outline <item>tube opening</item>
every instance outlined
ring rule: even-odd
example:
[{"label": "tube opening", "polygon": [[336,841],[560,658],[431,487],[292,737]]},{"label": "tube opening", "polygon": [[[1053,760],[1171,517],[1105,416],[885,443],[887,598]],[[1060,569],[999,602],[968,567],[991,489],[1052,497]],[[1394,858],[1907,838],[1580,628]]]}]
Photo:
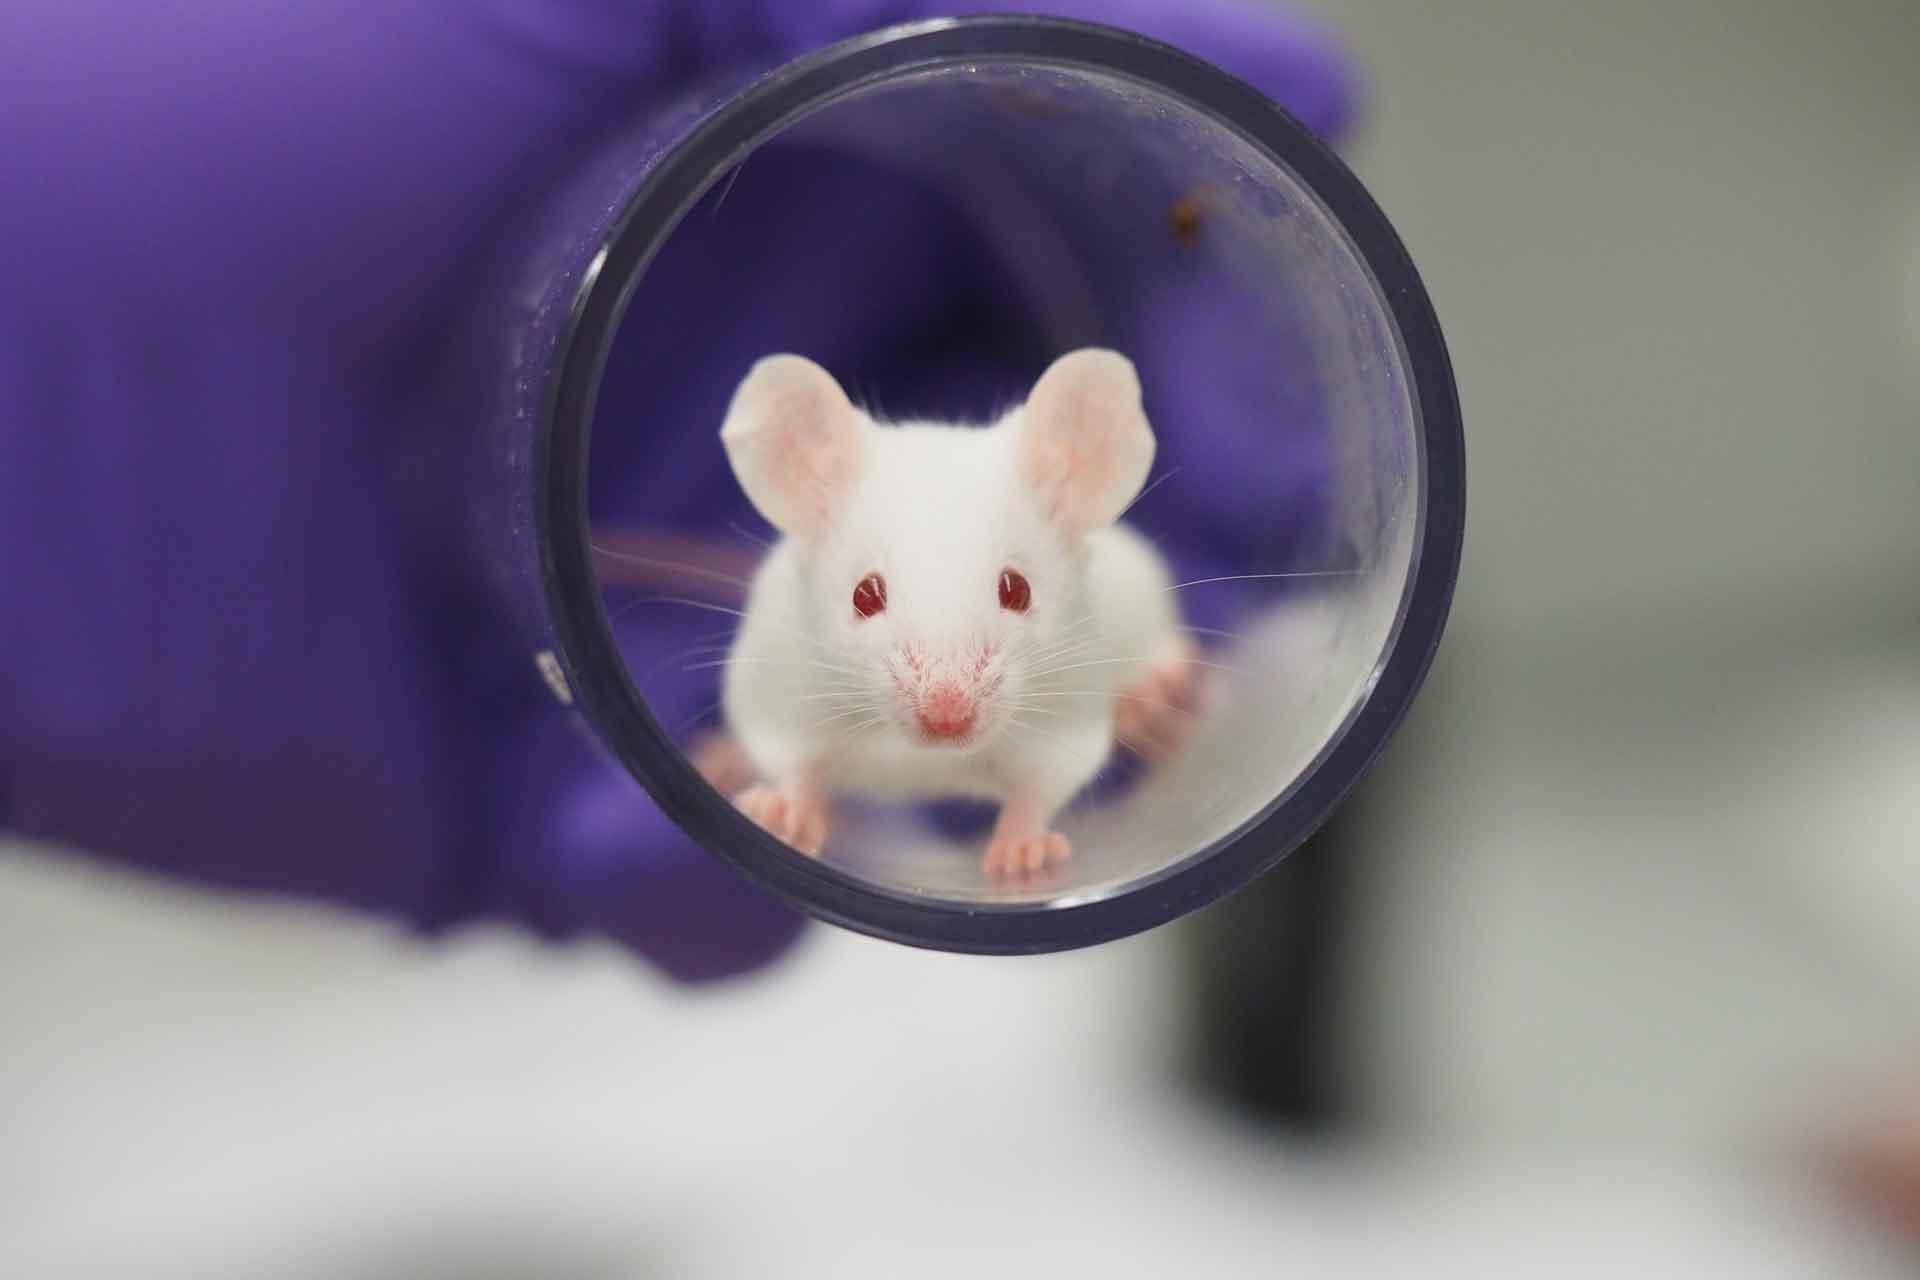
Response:
[{"label": "tube opening", "polygon": [[[556,458],[583,493],[577,582],[585,663],[614,663],[588,684],[591,715],[660,801],[704,843],[829,918],[908,941],[978,950],[1028,950],[1093,941],[1163,920],[1242,880],[1301,840],[1365,766],[1418,679],[1438,632],[1458,550],[1457,429],[1445,359],[1410,267],[1357,184],[1302,132],[1243,86],[1170,50],[1093,27],[1004,20],[942,25],[864,43],[748,93],[757,131],[707,137],[706,163],[663,215],[672,172],[652,175],[585,297],[573,351],[577,440],[558,401]],[[1031,474],[1043,394],[1059,358],[1093,347],[1130,361],[1154,446],[1114,532],[1094,501],[1091,528],[1053,529],[1062,500]],[[820,436],[742,461],[719,434],[757,361],[781,353],[803,357],[843,393],[862,430],[890,433],[839,488],[817,476]],[[1058,815],[1042,814],[1029,847],[1007,855],[1007,810],[1085,766],[1100,756]],[[779,386],[760,420],[790,422],[810,402]],[[1447,508],[1433,520],[1435,407]],[[960,453],[950,433],[899,430],[921,422],[971,426]]]}]

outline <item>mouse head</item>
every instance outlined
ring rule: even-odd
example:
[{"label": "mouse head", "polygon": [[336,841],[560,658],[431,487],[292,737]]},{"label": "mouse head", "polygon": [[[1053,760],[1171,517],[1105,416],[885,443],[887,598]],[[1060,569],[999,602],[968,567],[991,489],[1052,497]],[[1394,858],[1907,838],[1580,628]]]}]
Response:
[{"label": "mouse head", "polygon": [[1054,703],[1022,700],[1051,682],[1064,690],[1099,690],[1104,668],[1086,669],[1099,638],[1085,579],[1089,536],[1115,521],[1142,488],[1156,449],[1132,364],[1116,352],[1088,349],[1062,357],[1045,372],[1024,404],[989,428],[934,424],[878,425],[855,407],[827,372],[797,356],[774,356],[756,364],[736,393],[720,434],[737,478],[754,507],[793,544],[806,586],[801,617],[791,620],[797,646],[809,646],[824,689],[846,695],[822,697],[822,717],[846,712],[838,723],[949,751],[977,750],[1012,723],[1039,730],[1059,714],[1097,709],[1073,707],[1066,692]]}]

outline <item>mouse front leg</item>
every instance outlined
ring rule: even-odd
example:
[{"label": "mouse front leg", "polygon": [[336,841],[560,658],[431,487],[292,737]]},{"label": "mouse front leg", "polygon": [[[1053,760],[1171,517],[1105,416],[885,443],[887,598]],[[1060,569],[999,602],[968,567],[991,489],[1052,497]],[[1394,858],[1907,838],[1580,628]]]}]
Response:
[{"label": "mouse front leg", "polygon": [[734,796],[735,805],[765,830],[803,854],[817,856],[824,845],[832,825],[831,803],[813,770],[801,769],[789,773],[777,782],[755,784]]},{"label": "mouse front leg", "polygon": [[1069,860],[1073,846],[1064,834],[1052,828],[1056,817],[1098,770],[1111,748],[1111,717],[1098,714],[1072,726],[1059,728],[1043,745],[1038,743],[1011,752],[1000,763],[1000,777],[1005,780],[1000,813],[986,848],[982,868],[987,877],[999,879],[1033,876]]},{"label": "mouse front leg", "polygon": [[1012,792],[1004,801],[984,855],[983,870],[990,878],[1009,878],[1038,873],[1048,866],[1063,863],[1071,857],[1071,845],[1066,836],[1049,826],[1058,806],[1049,804],[1033,791],[1023,789]]}]

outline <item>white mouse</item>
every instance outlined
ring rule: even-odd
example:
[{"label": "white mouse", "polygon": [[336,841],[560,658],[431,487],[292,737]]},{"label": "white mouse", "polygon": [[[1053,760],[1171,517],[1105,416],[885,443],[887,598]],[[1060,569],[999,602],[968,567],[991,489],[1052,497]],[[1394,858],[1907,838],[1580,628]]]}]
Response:
[{"label": "white mouse", "polygon": [[1165,561],[1142,536],[1116,521],[1142,489],[1157,448],[1132,363],[1114,351],[1086,349],[1062,357],[1039,379],[1026,403],[988,427],[921,422],[883,426],[854,406],[828,372],[796,355],[760,360],[737,389],[720,434],[734,471],[751,503],[782,535],[757,570],[723,676],[726,723],[761,781],[734,797],[752,819],[803,853],[817,854],[828,836],[834,794],[913,800],[969,795],[1001,805],[983,863],[988,875],[1034,873],[1071,855],[1053,820],[1110,756],[1120,730],[1166,745],[1192,717],[1193,665]]}]

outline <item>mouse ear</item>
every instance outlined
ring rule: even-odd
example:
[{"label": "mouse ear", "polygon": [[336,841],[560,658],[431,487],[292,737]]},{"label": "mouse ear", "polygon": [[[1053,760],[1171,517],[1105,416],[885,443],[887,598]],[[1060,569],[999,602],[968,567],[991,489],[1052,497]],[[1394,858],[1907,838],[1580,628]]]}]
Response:
[{"label": "mouse ear", "polygon": [[849,499],[861,465],[860,415],[831,375],[812,361],[793,355],[775,355],[756,362],[735,392],[720,434],[735,475],[751,503],[778,530],[801,539],[826,534]]},{"label": "mouse ear", "polygon": [[1156,451],[1156,442],[1143,410],[1141,388],[1132,362],[1115,351],[1089,348],[1060,357],[1041,377],[1028,398],[1021,427],[1020,454],[1022,473],[1046,505],[1049,518],[1080,534],[1115,521],[1144,485]]}]

